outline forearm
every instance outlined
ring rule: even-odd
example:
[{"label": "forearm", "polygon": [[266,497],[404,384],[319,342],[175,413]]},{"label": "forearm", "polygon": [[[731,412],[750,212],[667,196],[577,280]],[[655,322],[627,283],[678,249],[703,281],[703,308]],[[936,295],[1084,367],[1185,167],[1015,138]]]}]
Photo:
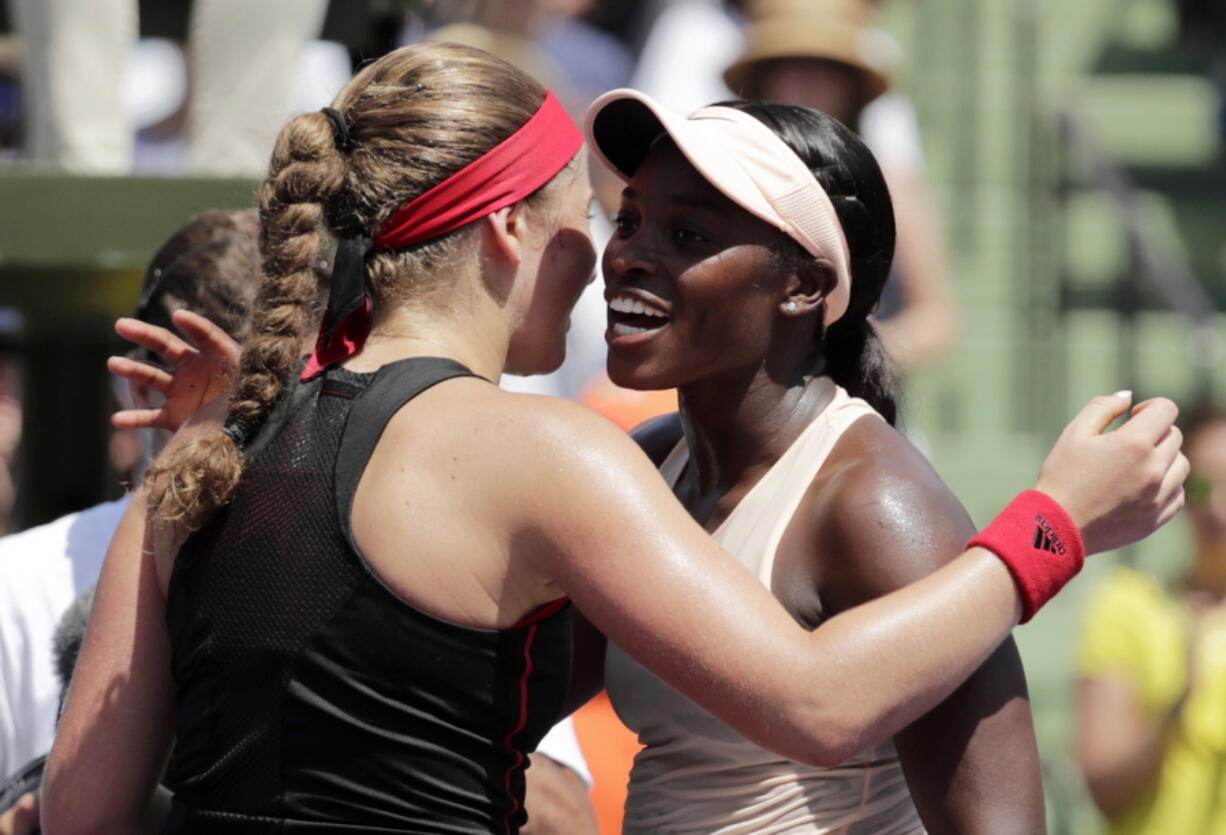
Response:
[{"label": "forearm", "polygon": [[1169,736],[1176,730],[1182,714],[1184,699],[1180,699],[1157,718],[1143,710],[1135,684],[1126,674],[1096,676],[1083,679],[1079,686],[1079,724],[1078,759],[1094,802],[1108,818],[1117,818],[1157,781],[1164,762]]},{"label": "forearm", "polygon": [[165,623],[165,610],[152,551],[148,547],[142,500],[138,495],[127,510],[108,549],[83,646],[72,679],[43,784],[42,815],[44,829],[52,833],[132,832],[155,831],[159,828],[150,811],[151,799],[169,753],[174,716],[174,691],[170,671],[170,645]]},{"label": "forearm", "polygon": [[837,694],[828,687],[815,689],[799,675],[796,685],[810,687],[809,707],[817,713],[806,720],[820,723],[829,731],[834,763],[891,737],[933,709],[969,677],[1001,643],[1021,617],[1020,598],[1009,571],[997,557],[984,549],[973,549],[918,582],[836,616],[813,632],[810,639],[817,645],[812,657],[826,682],[840,682]]},{"label": "forearm", "polygon": [[927,831],[956,835],[1032,835],[1045,832],[1045,812],[1040,763],[1022,667],[1015,645],[1010,638],[951,696],[896,737],[896,744],[911,794]]},{"label": "forearm", "polygon": [[1170,724],[1165,722],[1161,725],[1129,734],[1120,729],[1112,745],[1102,752],[1092,764],[1082,763],[1087,785],[1094,802],[1108,819],[1116,819],[1157,781],[1164,761]]}]

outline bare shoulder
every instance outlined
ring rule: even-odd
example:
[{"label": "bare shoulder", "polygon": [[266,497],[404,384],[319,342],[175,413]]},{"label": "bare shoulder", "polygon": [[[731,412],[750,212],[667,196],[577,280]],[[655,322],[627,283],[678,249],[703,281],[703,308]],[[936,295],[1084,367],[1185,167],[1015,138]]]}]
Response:
[{"label": "bare shoulder", "polygon": [[411,447],[429,445],[431,455],[445,449],[450,472],[452,459],[470,462],[458,475],[473,476],[483,473],[482,480],[493,480],[501,491],[518,485],[531,486],[536,494],[546,492],[560,480],[601,472],[612,478],[615,463],[641,462],[642,467],[651,468],[645,456],[623,430],[583,405],[553,397],[508,392],[480,381],[460,380],[425,393],[421,399],[431,398],[433,408],[414,416],[412,405],[398,413],[388,427],[393,443],[402,440]]},{"label": "bare shoulder", "polygon": [[811,528],[830,589],[825,590],[850,605],[875,597],[925,576],[960,554],[965,541],[974,533],[974,526],[964,508],[925,458],[901,433],[875,417],[858,420],[841,438],[815,480],[809,498]]}]

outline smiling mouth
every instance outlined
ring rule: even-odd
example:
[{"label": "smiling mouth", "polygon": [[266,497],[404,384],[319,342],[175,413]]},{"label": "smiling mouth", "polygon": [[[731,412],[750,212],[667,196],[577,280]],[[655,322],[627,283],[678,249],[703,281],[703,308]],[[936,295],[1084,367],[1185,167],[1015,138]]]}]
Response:
[{"label": "smiling mouth", "polygon": [[668,324],[671,320],[669,313],[658,307],[646,303],[639,297],[619,292],[608,301],[608,323],[613,336],[631,336],[657,330]]}]

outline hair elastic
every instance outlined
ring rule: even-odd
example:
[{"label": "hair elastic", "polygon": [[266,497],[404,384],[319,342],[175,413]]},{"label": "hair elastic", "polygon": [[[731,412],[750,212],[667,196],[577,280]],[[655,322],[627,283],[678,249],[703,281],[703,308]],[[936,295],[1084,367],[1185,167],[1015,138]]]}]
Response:
[{"label": "hair elastic", "polygon": [[233,442],[240,448],[244,448],[252,432],[253,428],[252,424],[246,420],[237,416],[232,415],[226,418],[222,428],[222,432],[233,440]]},{"label": "hair elastic", "polygon": [[343,152],[349,152],[351,145],[351,138],[348,123],[344,116],[337,110],[331,107],[325,107],[320,110],[331,122],[334,135],[334,142],[337,148]]}]

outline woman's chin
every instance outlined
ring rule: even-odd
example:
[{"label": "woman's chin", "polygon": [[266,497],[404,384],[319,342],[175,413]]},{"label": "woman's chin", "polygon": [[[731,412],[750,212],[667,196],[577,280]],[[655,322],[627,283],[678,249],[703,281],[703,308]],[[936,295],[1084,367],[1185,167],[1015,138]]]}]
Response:
[{"label": "woman's chin", "polygon": [[609,378],[616,385],[622,388],[642,391],[665,390],[675,386],[657,374],[652,373],[651,369],[643,363],[635,363],[621,362],[610,352],[606,367]]}]

